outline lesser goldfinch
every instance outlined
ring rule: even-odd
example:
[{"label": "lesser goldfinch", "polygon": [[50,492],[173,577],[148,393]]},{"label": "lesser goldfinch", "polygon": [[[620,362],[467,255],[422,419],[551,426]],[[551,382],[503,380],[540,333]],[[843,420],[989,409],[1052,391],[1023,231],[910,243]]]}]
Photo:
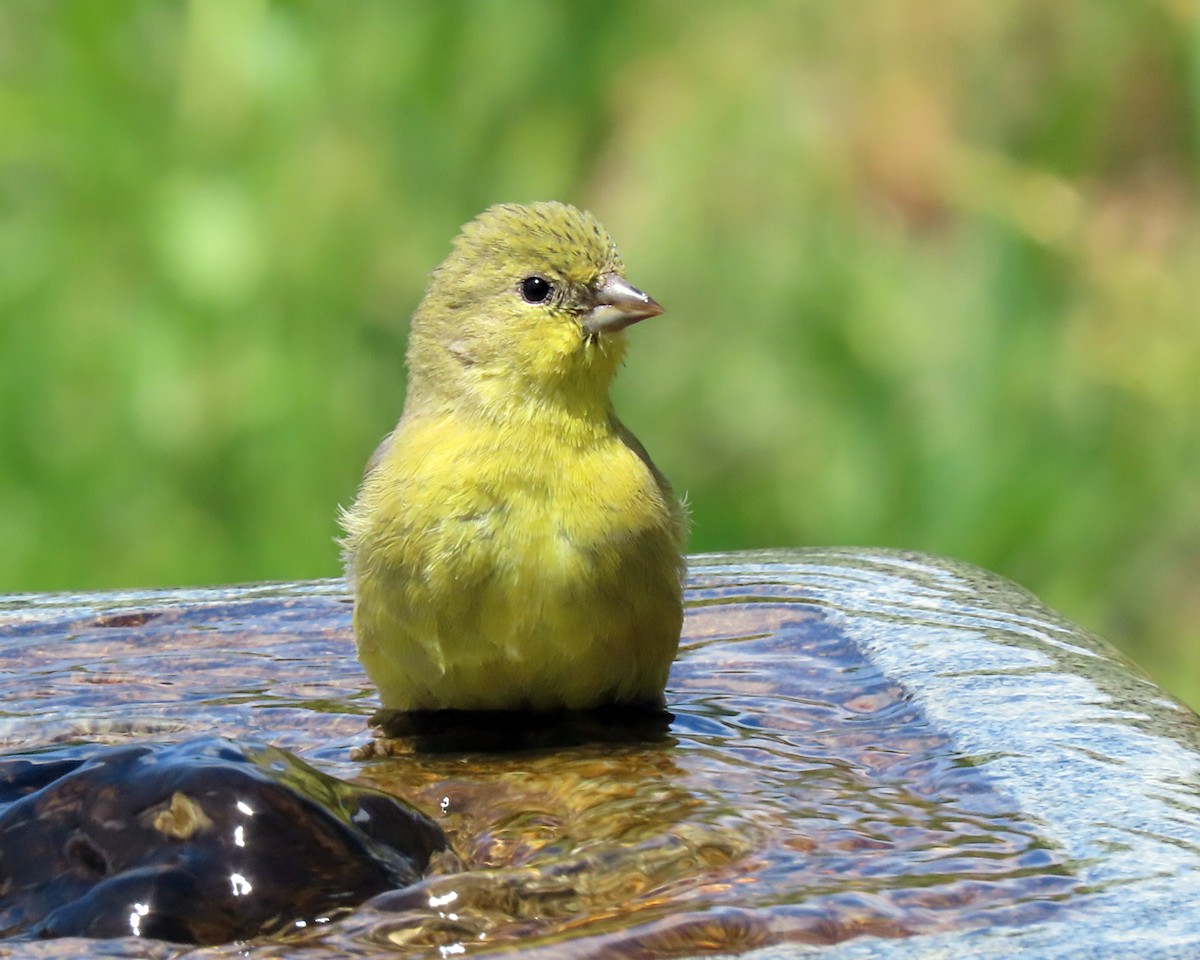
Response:
[{"label": "lesser goldfinch", "polygon": [[667,481],[614,411],[608,389],[626,352],[626,327],[663,311],[659,304],[627,282],[616,246],[594,216],[559,202],[493,206],[462,228],[447,259],[435,270],[410,326],[406,396],[400,422],[371,457],[354,506],[342,514],[344,556],[355,593],[354,624],[359,656],[388,710],[581,710],[614,705],[661,708],[668,670],[676,652],[682,624],[683,510]]}]

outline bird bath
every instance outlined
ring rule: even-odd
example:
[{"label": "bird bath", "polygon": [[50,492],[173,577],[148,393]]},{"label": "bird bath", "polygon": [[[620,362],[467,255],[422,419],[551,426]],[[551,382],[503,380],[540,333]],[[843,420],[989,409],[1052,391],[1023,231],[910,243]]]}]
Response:
[{"label": "bird bath", "polygon": [[[962,956],[1152,954],[1200,947],[1200,720],[1153,685],[1108,645],[1060,618],[1020,588],[969,566],[921,555],[879,551],[799,550],[691,557],[684,636],[666,696],[675,719],[658,734],[511,751],[425,752],[400,743],[395,755],[355,761],[377,700],[354,656],[347,589],[341,581],[210,589],[0,597],[0,744],[8,754],[71,741],[123,744],[210,735],[270,742],[330,775],[406,798],[439,822],[456,851],[415,886],[381,895],[332,923],[300,927],[273,938],[204,949],[204,957],[479,957],[519,945],[527,957],[820,956],[834,958]],[[129,938],[86,943],[90,957],[176,957],[195,948]],[[80,956],[79,940],[8,943],[22,957]]]}]

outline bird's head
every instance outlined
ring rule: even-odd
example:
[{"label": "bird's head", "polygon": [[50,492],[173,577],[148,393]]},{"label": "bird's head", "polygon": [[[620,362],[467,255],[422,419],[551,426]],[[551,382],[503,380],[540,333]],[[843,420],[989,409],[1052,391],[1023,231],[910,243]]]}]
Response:
[{"label": "bird's head", "polygon": [[503,204],[489,208],[462,229],[448,258],[437,268],[413,320],[409,351],[410,401],[457,400],[469,393],[493,407],[511,400],[607,406],[607,390],[624,355],[626,326],[662,312],[660,305],[627,282],[620,257],[610,236],[591,214],[555,201],[524,205]]}]

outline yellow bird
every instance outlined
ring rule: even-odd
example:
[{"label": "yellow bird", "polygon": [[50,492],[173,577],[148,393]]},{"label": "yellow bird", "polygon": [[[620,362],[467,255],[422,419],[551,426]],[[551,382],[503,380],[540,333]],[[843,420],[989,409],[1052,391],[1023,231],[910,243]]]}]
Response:
[{"label": "yellow bird", "polygon": [[360,659],[386,707],[395,710],[558,710],[620,705],[661,708],[668,671],[677,649],[682,623],[683,511],[669,484],[613,410],[608,390],[627,349],[626,326],[663,312],[657,302],[627,283],[618,251],[606,231],[590,214],[558,202],[493,206],[463,228],[446,260],[438,267],[411,322],[407,391],[401,420],[371,458],[354,506],[342,514],[344,558],[355,592],[354,625]]}]

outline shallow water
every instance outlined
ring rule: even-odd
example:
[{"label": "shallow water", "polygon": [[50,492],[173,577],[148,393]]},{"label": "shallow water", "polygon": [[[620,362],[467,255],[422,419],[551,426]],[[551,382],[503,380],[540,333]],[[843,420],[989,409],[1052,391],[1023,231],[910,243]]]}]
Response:
[{"label": "shallow water", "polygon": [[[383,895],[345,918],[271,941],[203,950],[203,956],[304,957],[429,957],[481,955],[519,943],[530,957],[670,957],[736,952],[769,945],[830,944],[865,936],[898,937],[1067,922],[1095,899],[1103,837],[1094,850],[1063,839],[1063,826],[1012,784],[1022,740],[972,742],[972,689],[978,689],[979,729],[999,727],[986,699],[1006,690],[1023,707],[1084,682],[1090,723],[1123,725],[1192,749],[1193,718],[1136,674],[1104,644],[1064,623],[1016,588],[962,566],[902,554],[806,551],[692,558],[684,641],[667,692],[674,719],[665,737],[563,748],[480,754],[407,754],[357,763],[349,754],[368,740],[366,720],[378,703],[354,656],[345,586],[339,581],[212,590],[11,597],[0,600],[0,744],[9,752],[67,740],[169,739],[200,733],[267,740],[331,774],[403,795],[440,821],[458,852],[416,888]],[[89,956],[183,956],[195,949],[128,939],[88,945]],[[1197,793],[1192,771],[1171,771],[1175,817],[1192,832]],[[21,955],[78,956],[78,943],[18,944]],[[944,662],[951,666],[937,682],[958,685],[944,698],[925,687]],[[908,668],[930,653],[936,666],[915,674]]]}]

